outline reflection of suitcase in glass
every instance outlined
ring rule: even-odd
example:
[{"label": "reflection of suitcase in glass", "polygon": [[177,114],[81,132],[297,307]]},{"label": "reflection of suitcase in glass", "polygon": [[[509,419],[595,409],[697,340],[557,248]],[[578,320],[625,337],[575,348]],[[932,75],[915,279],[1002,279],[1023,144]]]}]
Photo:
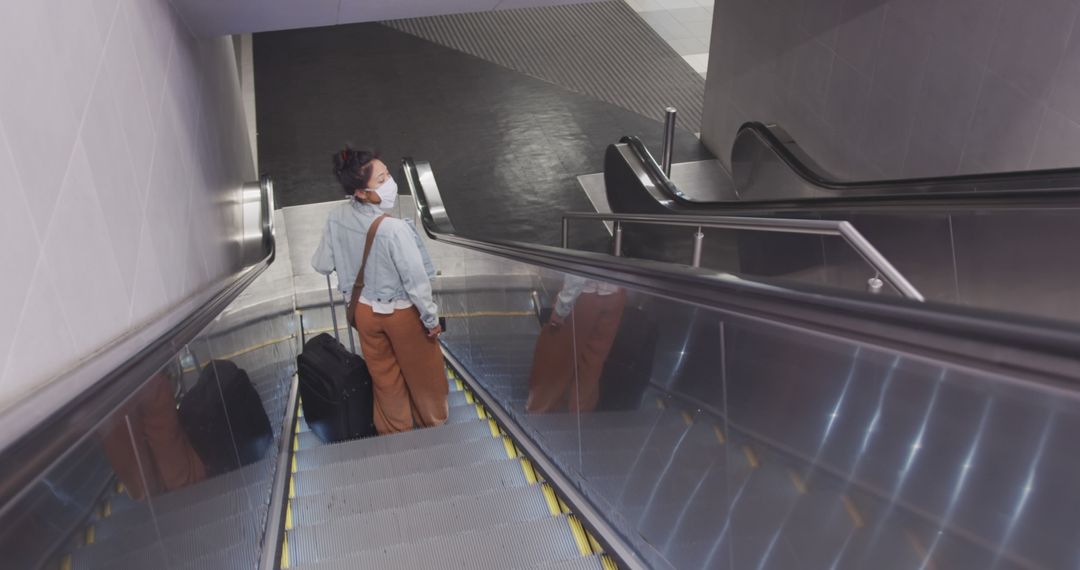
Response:
[{"label": "reflection of suitcase in glass", "polygon": [[641,398],[651,379],[658,335],[658,327],[645,310],[636,306],[625,306],[619,329],[605,363],[600,383],[600,400],[597,410],[631,410],[640,408]]},{"label": "reflection of suitcase in glass", "polygon": [[363,358],[346,350],[333,336],[323,333],[312,338],[304,346],[304,350],[298,358],[299,390],[305,419],[311,431],[325,443],[372,436],[376,434],[373,422],[373,402],[372,379]]},{"label": "reflection of suitcase in glass", "polygon": [[193,446],[206,465],[210,475],[227,472],[262,459],[273,440],[271,426],[258,393],[252,385],[246,372],[228,360],[215,360],[204,367],[195,386],[185,394],[181,400],[179,411],[181,422]]}]

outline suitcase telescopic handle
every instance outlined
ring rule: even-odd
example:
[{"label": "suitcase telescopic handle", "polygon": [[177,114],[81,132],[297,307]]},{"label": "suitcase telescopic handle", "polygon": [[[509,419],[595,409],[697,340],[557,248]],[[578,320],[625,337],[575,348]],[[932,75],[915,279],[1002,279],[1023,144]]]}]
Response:
[{"label": "suitcase telescopic handle", "polygon": [[328,273],[326,276],[327,287],[329,299],[329,303],[328,307],[331,315],[335,339],[340,342],[337,317],[336,316],[336,311],[335,300],[330,276]]}]

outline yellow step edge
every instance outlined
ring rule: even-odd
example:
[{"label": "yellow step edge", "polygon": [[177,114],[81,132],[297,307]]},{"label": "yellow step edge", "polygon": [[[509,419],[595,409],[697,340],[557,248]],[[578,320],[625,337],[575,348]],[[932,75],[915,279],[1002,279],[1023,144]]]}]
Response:
[{"label": "yellow step edge", "polygon": [[586,530],[586,535],[588,539],[590,547],[593,553],[603,553],[603,548],[591,533]]},{"label": "yellow step edge", "polygon": [[289,491],[289,498],[292,499],[296,497],[295,484],[295,478],[291,477],[290,476]]},{"label": "yellow step edge", "polygon": [[584,557],[591,556],[593,553],[591,549],[583,527],[578,519],[572,515],[568,515],[567,520],[580,555]]},{"label": "yellow step edge", "polygon": [[298,471],[298,467],[297,460],[295,455],[293,455],[291,459],[291,471],[292,473],[296,473]]},{"label": "yellow step edge", "polygon": [[112,513],[112,508],[111,499],[106,499],[103,505],[102,510],[102,518],[108,518]]},{"label": "yellow step edge", "polygon": [[464,389],[462,381],[459,379],[455,379],[455,383],[457,390],[457,391],[461,391]]},{"label": "yellow step edge", "polygon": [[469,391],[465,391],[465,396],[464,396],[467,403],[471,405],[476,403],[471,392]]},{"label": "yellow step edge", "polygon": [[293,517],[291,505],[291,499],[287,503],[287,507],[285,521],[285,530],[293,530]]},{"label": "yellow step edge", "polygon": [[294,435],[292,450],[294,452],[299,449],[300,445],[299,440],[298,433]]},{"label": "yellow step edge", "polygon": [[476,404],[475,407],[478,418],[479,419],[484,419],[485,417],[485,413],[483,408],[480,404]]},{"label": "yellow step edge", "polygon": [[497,438],[503,435],[497,424],[493,419],[489,419],[488,422],[490,432],[493,438]]},{"label": "yellow step edge", "polygon": [[794,487],[795,487],[799,494],[807,494],[807,487],[805,483],[802,479],[797,473],[793,471],[789,471],[789,476],[791,480]]},{"label": "yellow step edge", "polygon": [[748,445],[743,447],[743,451],[751,468],[757,468],[760,466],[760,462],[756,454],[752,448]]},{"label": "yellow step edge", "polygon": [[59,566],[59,570],[73,570],[73,560],[71,555],[67,553],[61,560]]},{"label": "yellow step edge", "polygon": [[571,513],[569,508],[562,499],[562,498],[557,496],[557,500],[561,511],[563,514],[567,514]]},{"label": "yellow step edge", "polygon": [[512,442],[507,437],[503,437],[502,440],[504,445],[504,449],[506,453],[508,458],[512,459],[518,456]]},{"label": "yellow step edge", "polygon": [[528,459],[524,458],[521,458],[520,463],[527,481],[527,483],[531,485],[537,483],[538,479],[536,474],[532,467],[532,466]]},{"label": "yellow step edge", "polygon": [[541,486],[545,500],[547,504],[549,511],[552,516],[557,516],[563,513],[562,512],[559,503],[553,488],[546,483]]},{"label": "yellow step edge", "polygon": [[864,525],[863,517],[852,500],[847,495],[843,495],[841,498],[844,507],[852,521],[854,528],[862,528]]},{"label": "yellow step edge", "polygon": [[285,569],[290,567],[290,562],[288,542],[288,535],[286,532],[283,536],[281,550],[281,557],[280,568]]},{"label": "yellow step edge", "polygon": [[601,558],[601,565],[604,570],[618,570],[618,567],[614,560],[608,555],[603,555]]},{"label": "yellow step edge", "polygon": [[85,544],[90,545],[94,544],[96,536],[96,530],[95,526],[91,524],[87,528],[85,532]]}]

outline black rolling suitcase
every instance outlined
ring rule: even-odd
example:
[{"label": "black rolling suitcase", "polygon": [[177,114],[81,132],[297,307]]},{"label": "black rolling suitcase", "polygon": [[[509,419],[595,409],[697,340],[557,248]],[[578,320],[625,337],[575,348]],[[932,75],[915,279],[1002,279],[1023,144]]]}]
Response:
[{"label": "black rolling suitcase", "polygon": [[262,459],[273,442],[272,429],[259,395],[246,372],[228,360],[214,360],[203,368],[194,387],[182,396],[178,411],[180,422],[193,447],[206,466],[208,474],[212,476],[230,471]]},{"label": "black rolling suitcase", "polygon": [[624,310],[619,329],[603,368],[600,386],[600,398],[598,409],[607,411],[639,409],[641,400],[651,378],[658,337],[658,328],[655,322],[642,307],[627,304]]},{"label": "black rolling suitcase", "polygon": [[[364,359],[347,349],[333,336],[324,332],[308,340],[298,358],[299,391],[305,420],[313,433],[325,443],[372,436],[376,434],[373,419],[373,403],[372,380]],[[330,295],[332,315],[335,310],[332,290]],[[335,315],[334,320],[336,334],[337,319]]]}]

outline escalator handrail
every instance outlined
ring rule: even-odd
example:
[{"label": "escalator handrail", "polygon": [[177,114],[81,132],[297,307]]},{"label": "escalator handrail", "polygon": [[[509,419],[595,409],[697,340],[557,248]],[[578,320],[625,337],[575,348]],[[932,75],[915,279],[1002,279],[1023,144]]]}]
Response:
[{"label": "escalator handrail", "polygon": [[247,183],[258,203],[258,214],[260,258],[202,290],[172,309],[124,335],[0,414],[0,465],[4,466],[0,479],[0,518],[53,466],[99,429],[99,424],[108,418],[130,397],[135,394],[180,350],[200,333],[275,260],[276,250],[273,222],[273,184],[269,176],[263,176],[258,183]]},{"label": "escalator handrail", "polygon": [[1080,168],[1023,171],[870,181],[839,181],[829,177],[789,148],[795,143],[784,144],[770,127],[757,122],[749,122],[740,127],[739,136],[754,136],[805,184],[813,187],[818,192],[813,196],[711,201],[697,200],[684,193],[664,172],[643,142],[636,136],[624,136],[612,148],[625,147],[638,164],[629,164],[652,196],[663,209],[674,212],[711,211],[771,211],[784,210],[888,208],[922,207],[977,207],[982,208],[1027,206],[1067,200],[1072,204],[1080,200]]},{"label": "escalator handrail", "polygon": [[632,223],[654,225],[704,228],[760,231],[803,234],[840,237],[853,249],[887,282],[906,298],[922,302],[925,298],[884,255],[849,222],[840,220],[820,220],[746,217],[738,216],[691,216],[644,214],[617,214],[582,212],[568,212],[563,214],[563,247],[567,248],[567,221],[571,219],[613,221],[617,224]]},{"label": "escalator handrail", "polygon": [[1068,398],[1080,399],[1080,362],[1075,347],[1080,345],[1080,329],[1069,323],[934,302],[918,303],[857,292],[844,292],[841,297],[834,289],[809,285],[794,286],[767,279],[742,277],[722,272],[648,260],[622,258],[602,254],[503,240],[481,240],[458,235],[449,217],[429,163],[403,159],[406,180],[415,200],[418,218],[430,239],[524,263],[614,284],[675,301],[840,338],[861,344],[872,344],[962,366],[976,368],[1005,383],[1021,384]]}]

